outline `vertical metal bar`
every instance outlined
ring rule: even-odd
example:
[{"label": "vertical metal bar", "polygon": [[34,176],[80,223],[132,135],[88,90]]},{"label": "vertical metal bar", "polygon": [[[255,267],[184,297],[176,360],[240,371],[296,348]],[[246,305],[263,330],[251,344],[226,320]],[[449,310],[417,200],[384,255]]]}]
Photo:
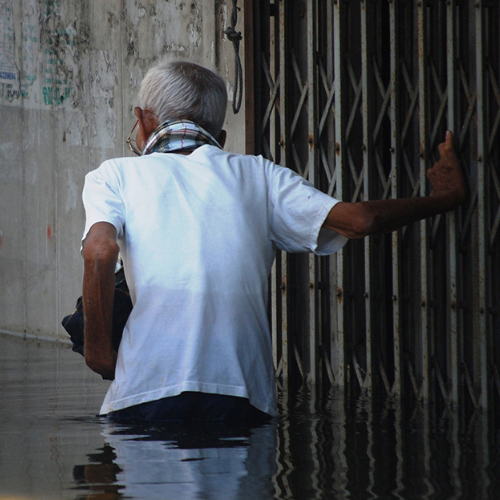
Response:
[{"label": "vertical metal bar", "polygon": [[481,450],[481,456],[478,456],[478,466],[479,472],[478,485],[476,491],[477,498],[487,498],[491,493],[492,488],[491,468],[492,462],[490,456],[490,443],[491,435],[488,424],[489,418],[488,413],[482,411],[475,426],[475,443],[476,449]]},{"label": "vertical metal bar", "polygon": [[[269,148],[271,152],[271,158],[281,164],[280,154],[279,127],[280,120],[279,113],[279,94],[280,82],[279,73],[280,69],[279,62],[279,46],[280,42],[279,37],[279,24],[277,15],[274,11],[271,16],[270,3],[264,2],[266,7],[265,11],[260,5],[261,16],[269,17],[269,45],[268,49],[269,59],[269,71],[271,75],[272,86],[271,93],[271,99],[274,100],[273,109],[269,116],[269,128],[270,132]],[[259,24],[264,25],[261,19]]]},{"label": "vertical metal bar", "polygon": [[280,266],[278,262],[281,258],[279,252],[276,256],[271,272],[271,330],[273,354],[273,361],[277,376],[280,376],[283,369],[279,344],[281,342],[281,338],[279,334],[281,331],[281,324],[279,323],[281,319],[278,315],[279,309],[278,304],[278,300],[280,300],[281,292],[280,286],[278,283],[278,278],[281,278]]},{"label": "vertical metal bar", "polygon": [[433,467],[431,441],[431,418],[430,414],[431,410],[431,406],[425,406],[422,412],[422,430],[423,434],[422,438],[423,446],[423,451],[422,455],[423,459],[423,468],[422,473],[427,490],[421,497],[428,499],[436,496],[436,489],[434,484],[431,480]]},{"label": "vertical metal bar", "polygon": [[477,212],[478,240],[478,301],[479,309],[477,322],[478,326],[479,356],[480,370],[475,372],[480,374],[480,384],[481,388],[480,405],[484,411],[488,409],[487,351],[487,331],[486,282],[487,251],[486,234],[486,191],[485,187],[486,177],[485,172],[487,163],[486,156],[486,146],[485,115],[484,83],[483,78],[484,73],[483,26],[484,11],[483,0],[479,0],[475,3],[476,17],[476,77],[477,105],[476,109],[477,117],[477,178],[478,200]]},{"label": "vertical metal bar", "polygon": [[[318,31],[325,30],[325,38],[321,40],[324,45],[323,49],[327,56],[324,62],[326,70],[327,82],[327,88],[332,100],[335,96],[335,92],[334,81],[335,77],[334,66],[334,35],[333,12],[333,0],[327,0],[324,11],[324,19],[318,19]],[[326,291],[329,302],[321,301],[328,309],[329,318],[328,325],[330,330],[325,349],[325,355],[329,350],[333,349],[335,333],[337,328],[337,313],[336,290],[337,279],[336,268],[336,255],[323,258],[324,263],[327,268],[329,286]],[[335,160],[334,129],[334,120],[325,120],[326,135],[328,135],[327,158],[332,171],[334,172]],[[325,358],[325,363],[329,364],[327,368],[330,380],[332,385],[336,384],[334,373],[332,369],[333,363],[331,352]],[[333,195],[335,184],[335,175],[328,176],[329,180],[328,193]],[[321,129],[318,133],[318,141],[321,141]],[[334,111],[334,108],[330,108],[327,113]],[[331,114],[335,117],[335,111]],[[326,101],[328,106],[329,99]]]},{"label": "vertical metal bar", "polygon": [[[283,359],[282,339],[283,321],[281,309],[283,286],[283,278],[281,270],[281,252],[277,251],[271,274],[272,301],[271,308],[272,341],[273,347],[273,359],[275,367],[277,371],[276,375],[286,379],[286,370],[284,370],[284,365],[288,360],[287,356]],[[254,2],[255,13],[261,16],[269,16],[268,34],[269,38],[269,45],[268,49],[269,59],[269,63],[268,70],[275,87],[279,85],[279,64],[276,59],[277,55],[276,44],[280,42],[277,38],[275,18],[270,16],[270,12],[261,8],[260,2]],[[276,143],[276,137],[279,120],[277,108],[277,98],[275,95],[276,90],[270,87],[270,99],[275,99],[273,110],[269,117],[269,148],[271,152],[271,156],[276,160],[279,156],[278,146]],[[259,54],[262,60],[266,59],[261,48]],[[262,71],[262,62],[259,69]],[[259,23],[263,25],[262,18]],[[270,4],[265,4],[268,9]],[[262,145],[262,138],[259,138]],[[264,133],[261,125],[262,134]]]},{"label": "vertical metal bar", "polygon": [[[275,53],[275,38],[276,34],[270,17],[269,6],[250,0],[245,0],[245,33],[253,35],[253,44],[244,44],[254,46],[253,50],[245,49],[245,95],[254,94],[253,101],[253,106],[249,106],[246,100],[245,117],[247,126],[247,154],[253,154],[248,149],[252,147],[251,140],[251,133],[248,129],[253,126],[255,130],[253,138],[254,142],[254,154],[264,154],[263,148],[264,124],[264,110],[269,103],[264,95],[265,91],[270,91],[267,97],[270,101],[275,97],[271,82],[277,85]],[[281,356],[281,333],[282,323],[280,303],[281,299],[281,256],[278,251],[271,271],[270,280],[270,312],[273,359],[277,377],[281,375],[283,368],[283,364]],[[276,158],[275,144],[276,125],[272,117],[277,114],[275,101],[273,111],[268,119],[269,141],[269,149],[272,158]],[[250,74],[253,69],[257,69],[259,76],[254,79],[259,82],[254,92],[248,92],[249,86],[254,80]],[[268,70],[270,77],[269,88],[262,83],[265,64],[268,65]],[[253,20],[247,20],[247,16],[254,16]],[[266,61],[266,53],[269,57],[269,61]],[[253,112],[256,117],[249,117]]]},{"label": "vertical metal bar", "polygon": [[[316,94],[315,90],[316,76],[316,0],[309,0],[307,7],[307,86],[308,92],[307,96],[308,100],[308,145],[309,181],[317,187],[317,170],[318,166],[317,157],[317,131]],[[309,374],[309,381],[313,384],[318,383],[319,371],[319,360],[318,353],[319,339],[318,308],[317,271],[317,257],[313,254],[309,254],[309,365],[310,369]]]},{"label": "vertical metal bar", "polygon": [[[457,285],[457,268],[456,217],[455,212],[449,212],[447,216],[448,265],[449,303],[448,302],[450,339],[449,346],[449,378],[451,381],[450,403],[454,406],[458,406],[459,390],[458,385],[459,381],[458,372],[459,368],[458,361],[458,328]],[[453,131],[455,124],[455,35],[454,30],[455,0],[451,0],[447,2],[447,62],[448,116],[448,128]]]},{"label": "vertical metal bar", "polygon": [[[288,148],[287,140],[288,136],[287,132],[288,128],[286,98],[287,52],[286,35],[287,37],[285,1],[279,1],[278,5],[279,25],[279,80],[280,88],[279,92],[280,132],[280,161],[282,165],[287,166],[288,162],[287,154]],[[290,380],[291,376],[291,366],[289,355],[291,348],[289,342],[288,317],[287,262],[287,256],[286,252],[281,252],[281,320],[282,342],[282,354],[283,374],[284,380]]]},{"label": "vertical metal bar", "polygon": [[[370,77],[369,73],[370,67],[370,58],[368,26],[373,22],[372,12],[368,12],[371,3],[361,0],[361,45],[362,73],[361,77],[362,93],[362,105],[363,161],[363,188],[364,200],[370,200],[370,178],[369,171],[373,156],[371,136],[370,117],[370,103],[371,99],[369,85]],[[371,280],[370,264],[371,260],[370,252],[371,248],[371,238],[364,239],[365,306],[366,322],[365,328],[366,332],[365,344],[366,354],[366,374],[363,382],[364,388],[371,392],[372,388],[372,353]]]},{"label": "vertical metal bar", "polygon": [[[427,101],[426,72],[426,41],[425,2],[418,0],[417,5],[418,50],[419,98],[419,161],[420,196],[426,196],[427,134]],[[422,382],[421,393],[424,401],[428,401],[429,395],[428,324],[428,258],[427,254],[428,240],[427,222],[424,220],[420,222],[420,290],[421,344],[421,368]]]},{"label": "vertical metal bar", "polygon": [[[400,144],[399,135],[400,131],[398,113],[398,75],[399,53],[398,23],[397,2],[393,1],[389,4],[390,16],[390,74],[391,96],[390,112],[391,134],[391,198],[398,198],[398,164],[400,156]],[[401,356],[400,333],[400,279],[399,258],[400,236],[400,232],[393,232],[391,236],[392,242],[393,304],[394,381],[392,391],[396,396],[401,396]]]},{"label": "vertical metal bar", "polygon": [[450,482],[456,492],[462,491],[462,481],[460,472],[460,465],[462,462],[459,434],[460,428],[459,413],[456,411],[451,411],[448,417],[449,425],[449,429],[447,435],[447,439],[450,446],[449,471]]},{"label": "vertical metal bar", "polygon": [[[335,78],[334,82],[335,92],[335,163],[337,198],[342,199],[343,195],[343,182],[342,175],[344,154],[343,149],[344,145],[342,125],[343,121],[342,98],[342,80],[341,76],[342,70],[343,47],[342,26],[342,18],[344,9],[343,2],[334,1],[333,17],[334,21],[334,72]],[[332,259],[336,258],[336,280],[331,283],[332,294],[336,301],[336,325],[331,324],[337,329],[333,332],[331,357],[334,376],[337,386],[344,387],[345,383],[344,328],[344,253],[341,249]]]},{"label": "vertical metal bar", "polygon": [[395,402],[394,413],[395,443],[396,463],[396,473],[395,477],[396,487],[393,491],[394,496],[397,498],[404,498],[404,492],[406,488],[404,479],[405,475],[404,474],[406,463],[404,450],[405,448],[406,434],[403,430],[404,427],[402,413],[401,399],[396,398]]},{"label": "vertical metal bar", "polygon": [[[247,154],[256,154],[255,122],[256,112],[255,99],[260,97],[261,92],[260,85],[256,86],[256,80],[259,79],[260,71],[260,67],[256,76],[255,69],[255,47],[260,47],[260,42],[255,38],[254,22],[258,23],[260,16],[254,16],[254,6],[252,0],[244,0],[244,32],[247,34],[252,34],[253,43],[244,43],[244,49],[245,67],[244,76],[245,99],[245,150]],[[249,92],[248,89],[256,89],[256,91]],[[255,8],[258,9],[258,4]]]}]

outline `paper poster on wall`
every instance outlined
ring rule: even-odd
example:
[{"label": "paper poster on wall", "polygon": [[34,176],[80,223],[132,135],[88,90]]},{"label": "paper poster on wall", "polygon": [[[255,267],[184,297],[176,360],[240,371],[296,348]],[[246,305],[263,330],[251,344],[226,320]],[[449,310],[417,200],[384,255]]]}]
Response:
[{"label": "paper poster on wall", "polygon": [[15,61],[14,44],[14,25],[12,1],[8,0],[0,3],[0,83],[6,86],[8,94],[13,97],[15,93],[19,93],[19,72]]},{"label": "paper poster on wall", "polygon": [[19,73],[15,64],[10,63],[9,61],[4,59],[3,54],[0,54],[0,83],[14,84],[19,81]]}]

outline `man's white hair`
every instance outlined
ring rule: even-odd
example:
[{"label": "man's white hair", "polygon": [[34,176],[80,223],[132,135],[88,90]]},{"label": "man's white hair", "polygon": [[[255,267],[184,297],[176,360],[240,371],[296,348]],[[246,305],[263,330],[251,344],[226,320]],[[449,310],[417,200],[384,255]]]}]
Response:
[{"label": "man's white hair", "polygon": [[172,119],[186,119],[191,120],[211,133],[217,139],[223,127],[227,103],[227,93],[224,81],[221,77],[212,71],[199,65],[186,61],[167,61],[160,63],[149,70],[142,81],[139,93],[139,104],[141,108],[150,110],[158,117],[160,124]]}]

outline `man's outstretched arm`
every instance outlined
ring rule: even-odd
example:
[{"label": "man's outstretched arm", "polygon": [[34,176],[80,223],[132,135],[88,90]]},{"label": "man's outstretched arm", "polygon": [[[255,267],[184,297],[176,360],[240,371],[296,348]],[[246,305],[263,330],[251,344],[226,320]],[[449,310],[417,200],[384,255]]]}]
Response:
[{"label": "man's outstretched arm", "polygon": [[94,371],[100,374],[106,379],[113,380],[116,362],[116,353],[112,347],[112,317],[115,282],[114,273],[119,251],[116,229],[113,225],[106,222],[99,222],[92,226],[85,240],[83,249],[84,267],[83,292],[84,324],[84,335],[85,343],[84,352],[86,364]]},{"label": "man's outstretched arm", "polygon": [[350,238],[361,238],[369,235],[391,232],[409,224],[454,209],[465,201],[467,194],[463,173],[453,148],[453,134],[448,131],[444,142],[438,146],[440,158],[426,174],[432,186],[431,195],[424,197],[369,201],[352,203],[342,202],[334,206],[325,220],[324,227],[335,231]]}]

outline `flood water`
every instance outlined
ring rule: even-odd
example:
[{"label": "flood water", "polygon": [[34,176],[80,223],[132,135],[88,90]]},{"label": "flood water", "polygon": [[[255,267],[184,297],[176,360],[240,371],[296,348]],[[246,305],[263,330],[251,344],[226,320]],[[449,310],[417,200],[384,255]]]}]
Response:
[{"label": "flood water", "polygon": [[0,335],[0,499],[211,499],[442,499],[500,499],[500,426],[492,415],[458,412],[385,400],[378,401],[362,396],[348,398],[335,393],[316,399],[306,391],[291,395],[280,390],[280,417],[273,423],[254,429],[217,424],[119,425],[95,416],[108,385],[84,366],[83,359],[64,344]]}]

